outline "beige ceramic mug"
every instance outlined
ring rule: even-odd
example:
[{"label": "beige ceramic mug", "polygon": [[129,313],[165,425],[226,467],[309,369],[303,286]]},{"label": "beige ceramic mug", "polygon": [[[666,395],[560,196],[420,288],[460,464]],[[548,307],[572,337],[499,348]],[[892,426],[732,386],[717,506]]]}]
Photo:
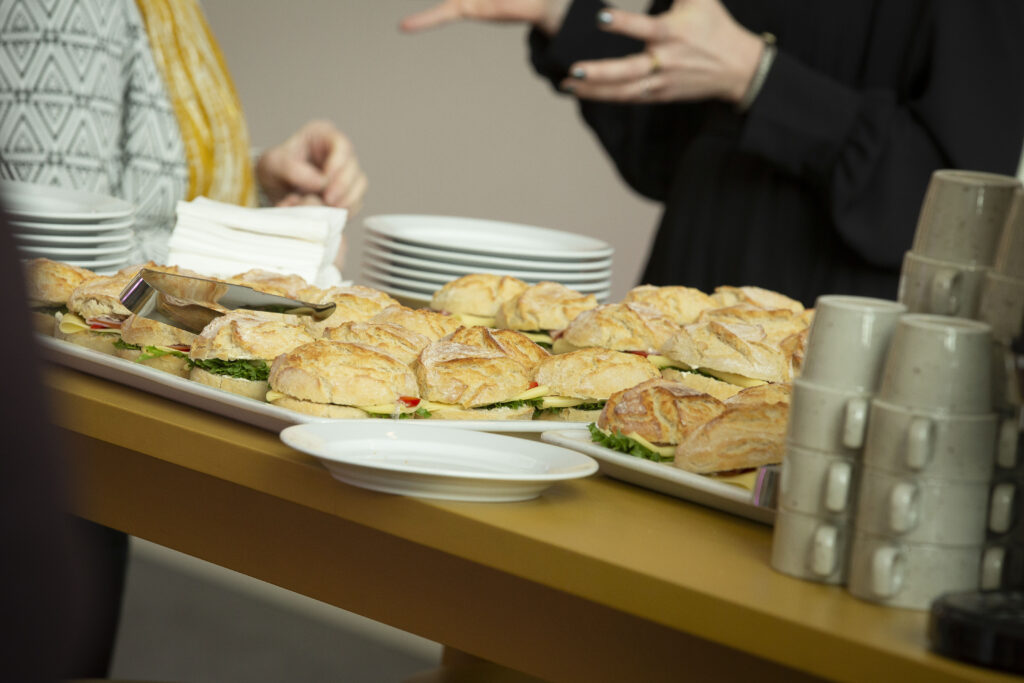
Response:
[{"label": "beige ceramic mug", "polygon": [[832,584],[841,584],[845,582],[847,567],[847,555],[852,524],[848,521],[843,521],[806,514],[780,507],[777,512],[773,532],[771,566],[779,572],[802,579]]},{"label": "beige ceramic mug", "polygon": [[856,500],[857,485],[859,473],[859,461],[855,458],[802,448],[787,444],[786,452],[781,467],[778,492],[780,505],[785,509],[845,522],[852,514]]},{"label": "beige ceramic mug", "polygon": [[964,170],[941,169],[933,173],[924,198],[916,228],[912,251],[926,257],[970,265],[990,265],[994,263],[1004,227],[1017,191],[1021,185],[1019,180],[1011,176]]},{"label": "beige ceramic mug", "polygon": [[1024,189],[1018,189],[1015,195],[1005,223],[1002,229],[1002,233],[997,251],[993,270],[1002,276],[1010,278],[1024,279]]},{"label": "beige ceramic mug", "polygon": [[843,390],[813,384],[801,377],[793,380],[786,440],[796,446],[851,456],[857,455],[863,447],[871,398],[871,394],[863,391]]},{"label": "beige ceramic mug", "polygon": [[983,286],[990,266],[963,264],[932,258],[908,251],[904,256],[898,287],[898,300],[906,306],[909,312],[968,317],[975,317],[979,307]]}]

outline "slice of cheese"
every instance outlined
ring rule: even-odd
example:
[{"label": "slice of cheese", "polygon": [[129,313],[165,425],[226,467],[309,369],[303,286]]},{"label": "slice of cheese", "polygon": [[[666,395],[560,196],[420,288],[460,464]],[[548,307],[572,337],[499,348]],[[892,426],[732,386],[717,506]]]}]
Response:
[{"label": "slice of cheese", "polygon": [[553,340],[549,333],[537,332],[519,331],[528,338],[536,343],[541,343],[551,345],[553,344]]},{"label": "slice of cheese", "polygon": [[704,368],[700,370],[725,382],[744,387],[750,387],[768,384],[766,380],[755,379],[732,373]]},{"label": "slice of cheese", "polygon": [[729,475],[708,475],[717,481],[739,487],[753,492],[756,481],[757,475],[757,470],[753,469],[745,472]]},{"label": "slice of cheese", "polygon": [[653,364],[658,370],[668,367],[672,367],[679,368],[683,370],[693,370],[688,364],[674,360],[667,356],[658,354],[647,354],[647,360]]},{"label": "slice of cheese", "polygon": [[458,313],[454,315],[466,326],[481,326],[491,328],[495,327],[495,318],[464,313]]},{"label": "slice of cheese", "polygon": [[573,407],[584,403],[593,402],[588,399],[560,396],[545,396],[539,409],[560,408],[564,408]]},{"label": "slice of cheese", "polygon": [[[675,451],[675,446],[670,445],[662,446],[657,446],[634,432],[631,432],[623,435],[635,441],[646,448],[664,457],[674,459]],[[611,431],[598,427],[594,424],[596,428],[607,436],[613,436]]]},{"label": "slice of cheese", "polygon": [[58,321],[58,328],[61,333],[68,335],[90,330],[88,325],[83,319],[76,315],[71,313],[61,315]]}]

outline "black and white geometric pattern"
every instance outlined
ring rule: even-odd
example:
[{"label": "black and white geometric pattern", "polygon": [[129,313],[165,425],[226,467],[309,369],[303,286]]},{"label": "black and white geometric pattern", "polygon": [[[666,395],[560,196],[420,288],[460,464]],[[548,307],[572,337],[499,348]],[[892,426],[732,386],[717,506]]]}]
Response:
[{"label": "black and white geometric pattern", "polygon": [[124,198],[136,206],[137,259],[163,261],[177,201],[186,197],[189,176],[184,147],[173,108],[149,47],[146,30],[133,0],[0,0],[0,154],[17,180],[93,191]]}]

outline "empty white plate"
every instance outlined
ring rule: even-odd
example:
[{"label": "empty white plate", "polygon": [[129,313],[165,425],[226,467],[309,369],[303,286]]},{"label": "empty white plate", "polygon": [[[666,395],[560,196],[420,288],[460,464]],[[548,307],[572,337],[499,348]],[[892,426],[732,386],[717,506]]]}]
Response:
[{"label": "empty white plate", "polygon": [[445,216],[391,214],[366,217],[364,221],[368,234],[382,235],[396,242],[430,248],[436,248],[455,253],[526,258],[537,260],[593,260],[611,257],[614,251],[605,241],[573,233],[513,223],[482,219]]},{"label": "empty white plate", "polygon": [[41,256],[57,260],[62,260],[66,258],[80,259],[95,258],[117,254],[125,254],[133,248],[129,241],[125,244],[110,246],[76,247],[64,247],[19,245],[18,248],[21,253],[36,256]]},{"label": "empty white plate", "polygon": [[410,257],[418,257],[438,263],[445,263],[467,268],[489,267],[502,268],[513,268],[525,270],[548,270],[555,269],[569,271],[590,271],[611,268],[612,258],[582,261],[569,260],[561,261],[539,260],[531,258],[517,258],[479,255],[448,251],[438,248],[430,248],[397,242],[382,236],[367,233],[366,244],[382,252]]},{"label": "empty white plate", "polygon": [[[421,291],[431,294],[441,287],[442,283],[431,282],[423,279],[397,276],[372,266],[364,262],[363,267],[363,274],[380,282],[395,285],[415,291]],[[569,287],[583,294],[602,292],[610,288],[610,284],[607,280],[595,283],[566,283]]]},{"label": "empty white plate", "polygon": [[94,235],[89,234],[81,235],[76,235],[17,233],[12,234],[17,242],[24,244],[52,245],[56,247],[71,247],[83,245],[98,244],[114,245],[124,242],[131,242],[133,234],[131,230],[120,230],[111,232],[106,232]]},{"label": "empty white plate", "polygon": [[[482,272],[478,270],[464,270],[459,273],[436,272],[426,268],[408,267],[392,263],[387,257],[376,257],[367,252],[364,256],[364,263],[369,265],[380,271],[399,276],[410,277],[421,280],[440,284],[444,284],[453,280],[462,275]],[[539,271],[527,274],[522,271],[495,271],[497,274],[517,277],[531,284],[546,280],[565,283],[580,282],[589,283],[602,282],[606,284],[611,276],[611,270],[580,273],[568,273],[549,271]]]},{"label": "empty white plate", "polygon": [[285,428],[280,434],[281,440],[289,446],[318,458],[335,479],[360,487],[392,494],[462,501],[497,502],[530,500],[557,482],[589,476],[598,470],[598,463],[588,456],[572,450],[535,441],[483,432],[431,427],[425,421],[416,424],[388,422],[378,425],[357,425],[339,421],[301,424]]},{"label": "empty white plate", "polygon": [[131,204],[121,199],[103,194],[44,185],[12,181],[2,181],[0,185],[0,192],[5,208],[12,217],[33,221],[67,223],[94,223],[98,221],[126,218],[132,215],[133,209]]}]

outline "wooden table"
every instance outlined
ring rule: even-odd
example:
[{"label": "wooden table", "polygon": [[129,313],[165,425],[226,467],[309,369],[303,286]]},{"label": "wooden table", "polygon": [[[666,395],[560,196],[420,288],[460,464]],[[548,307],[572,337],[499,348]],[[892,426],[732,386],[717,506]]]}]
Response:
[{"label": "wooden table", "polygon": [[282,445],[276,434],[66,368],[51,367],[47,374],[76,481],[76,513],[105,525],[252,576],[534,676],[559,681],[735,680],[754,673],[761,680],[797,680],[813,676],[841,680],[1018,680],[928,653],[925,613],[880,607],[851,598],[843,589],[800,581],[778,574],[769,567],[771,528],[600,476],[559,484],[534,501],[502,504],[429,501],[366,491],[335,481],[315,459]]}]

